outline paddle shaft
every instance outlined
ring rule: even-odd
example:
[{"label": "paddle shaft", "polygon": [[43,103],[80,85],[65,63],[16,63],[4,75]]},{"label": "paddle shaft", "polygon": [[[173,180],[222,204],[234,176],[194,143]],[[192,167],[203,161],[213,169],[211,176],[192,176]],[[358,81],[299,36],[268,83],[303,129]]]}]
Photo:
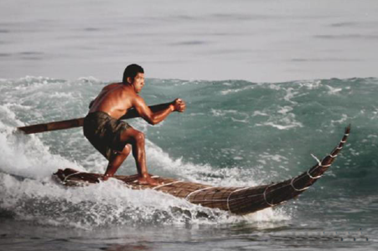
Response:
[{"label": "paddle shaft", "polygon": [[27,126],[21,127],[16,128],[26,134],[31,134],[45,132],[50,131],[67,129],[79,127],[83,126],[84,118],[76,118],[74,119],[45,123]]},{"label": "paddle shaft", "polygon": [[[79,127],[83,126],[84,120],[83,116],[82,118],[78,118],[67,120],[52,122],[33,125],[21,127],[16,128],[26,134],[31,134],[52,131],[57,130],[61,130]],[[164,103],[166,104],[161,104],[149,106],[152,112],[156,112],[163,109],[165,109],[172,103]],[[121,119],[129,119],[139,117],[139,115],[135,109],[130,109],[125,116],[121,117]]]}]

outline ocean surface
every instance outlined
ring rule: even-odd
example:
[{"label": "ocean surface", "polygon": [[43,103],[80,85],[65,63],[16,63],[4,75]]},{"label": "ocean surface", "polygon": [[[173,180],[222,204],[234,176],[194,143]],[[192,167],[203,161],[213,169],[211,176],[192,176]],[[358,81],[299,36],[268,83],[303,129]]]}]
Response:
[{"label": "ocean surface", "polygon": [[[159,125],[151,126],[140,119],[129,120],[132,126],[144,132],[147,139],[147,158],[149,170],[154,174],[220,186],[252,186],[283,180],[296,175],[315,164],[311,154],[321,158],[331,151],[342,136],[345,126],[352,124],[352,132],[345,148],[327,174],[297,200],[276,208],[241,217],[191,204],[179,199],[153,191],[132,191],[113,181],[81,188],[66,188],[53,181],[50,175],[60,168],[69,167],[92,172],[104,172],[107,162],[84,138],[81,128],[30,135],[22,135],[14,131],[17,126],[81,117],[86,114],[88,104],[106,83],[93,78],[82,78],[75,80],[53,79],[45,77],[27,77],[18,79],[0,79],[0,199],[0,247],[9,250],[130,250],[233,250],[294,248],[298,247],[310,250],[320,248],[377,247],[377,217],[378,201],[376,181],[378,177],[376,152],[378,143],[376,94],[378,90],[378,78],[332,79],[275,83],[256,83],[244,81],[194,81],[147,79],[141,94],[150,105],[170,101],[179,96],[187,102],[187,110],[183,113],[173,113]],[[119,174],[134,174],[136,170],[133,159],[129,158],[119,170]]]},{"label": "ocean surface", "polygon": [[[378,196],[377,192],[378,166],[378,102],[377,46],[378,2],[373,0],[351,1],[340,0],[232,1],[219,0],[197,1],[123,1],[119,0],[91,1],[5,0],[0,3],[0,250],[307,250],[378,250]],[[106,84],[121,80],[124,67],[131,63],[139,63],[145,68],[146,84],[140,95],[151,105],[168,102],[180,97],[188,103],[185,113],[174,113],[161,123],[152,127],[140,119],[128,120],[131,125],[145,133],[148,169],[153,174],[219,186],[254,186],[283,180],[305,171],[316,163],[311,153],[321,159],[335,147],[349,124],[353,127],[347,144],[328,172],[299,198],[281,206],[245,216],[238,216],[200,206],[154,191],[132,191],[113,180],[82,188],[66,188],[55,182],[50,176],[59,169],[68,167],[90,172],[104,172],[107,162],[86,140],[80,128],[22,136],[15,127],[82,117],[88,112],[88,104]],[[133,174],[137,171],[131,155],[119,169],[118,174]]]}]

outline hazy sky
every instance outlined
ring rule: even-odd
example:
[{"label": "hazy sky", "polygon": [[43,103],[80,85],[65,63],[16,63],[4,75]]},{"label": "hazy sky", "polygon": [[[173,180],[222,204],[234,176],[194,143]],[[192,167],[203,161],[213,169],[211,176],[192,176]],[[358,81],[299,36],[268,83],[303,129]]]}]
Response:
[{"label": "hazy sky", "polygon": [[102,80],[120,80],[124,67],[130,63],[138,63],[145,67],[147,77],[164,78],[220,80],[225,79],[241,79],[253,81],[280,81],[321,78],[377,77],[378,11],[378,1],[372,0],[353,1],[341,0],[316,0],[228,1],[213,0],[203,1],[179,1],[175,0],[155,1],[125,1],[121,0],[99,1],[51,1],[47,0],[25,1],[2,0],[0,4],[0,78],[19,78],[27,75],[71,79],[86,76],[93,76]]}]

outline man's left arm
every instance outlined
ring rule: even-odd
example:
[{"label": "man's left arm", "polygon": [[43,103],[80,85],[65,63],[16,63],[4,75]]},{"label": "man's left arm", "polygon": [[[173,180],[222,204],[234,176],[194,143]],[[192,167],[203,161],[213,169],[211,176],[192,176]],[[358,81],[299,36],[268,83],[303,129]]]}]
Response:
[{"label": "man's left arm", "polygon": [[[166,109],[172,104],[174,103],[172,102],[168,103],[166,103],[149,106],[150,110],[154,113],[165,110]],[[128,110],[126,114],[119,119],[128,119],[140,117],[140,116],[135,108],[130,108],[132,109]]]}]

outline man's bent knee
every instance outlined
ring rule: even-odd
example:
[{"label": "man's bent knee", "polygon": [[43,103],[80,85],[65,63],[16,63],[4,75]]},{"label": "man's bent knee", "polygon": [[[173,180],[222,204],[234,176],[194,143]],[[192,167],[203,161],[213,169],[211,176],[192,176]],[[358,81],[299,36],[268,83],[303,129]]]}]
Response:
[{"label": "man's bent knee", "polygon": [[131,149],[130,145],[126,144],[122,152],[121,153],[122,155],[126,155],[126,156],[130,154],[131,150]]},{"label": "man's bent knee", "polygon": [[134,138],[135,141],[138,142],[143,142],[145,141],[145,137],[144,133],[138,131],[135,135]]},{"label": "man's bent knee", "polygon": [[120,141],[125,142],[132,145],[140,143],[145,141],[145,137],[143,133],[134,129],[130,128],[132,129],[126,130],[124,131],[120,137]]},{"label": "man's bent knee", "polygon": [[115,157],[116,159],[119,155],[119,157],[123,157],[125,159],[130,154],[131,150],[131,149],[130,145],[127,144],[122,151],[113,151],[113,152],[110,159],[108,160],[111,162],[115,160]]}]

